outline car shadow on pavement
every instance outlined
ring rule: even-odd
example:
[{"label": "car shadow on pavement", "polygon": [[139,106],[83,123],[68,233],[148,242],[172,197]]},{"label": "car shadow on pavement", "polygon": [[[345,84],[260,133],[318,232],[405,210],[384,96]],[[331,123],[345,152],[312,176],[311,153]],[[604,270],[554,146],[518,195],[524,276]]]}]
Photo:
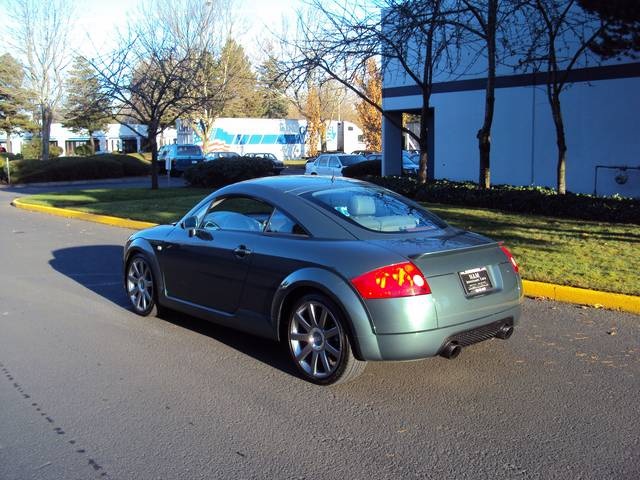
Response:
[{"label": "car shadow on pavement", "polygon": [[119,306],[125,308],[129,305],[123,289],[122,270],[123,247],[119,245],[87,245],[60,249],[52,251],[53,258],[48,262],[53,269]]},{"label": "car shadow on pavement", "polygon": [[[59,249],[52,252],[53,258],[48,262],[53,269],[120,307],[129,311],[129,303],[123,287],[122,266],[123,247],[119,245],[89,245]],[[175,325],[209,337],[255,359],[289,374],[297,376],[284,350],[278,343],[211,323],[179,312],[163,309],[159,318]]]},{"label": "car shadow on pavement", "polygon": [[185,314],[171,310],[163,309],[157,317],[180,327],[185,328],[202,335],[209,337],[230,347],[241,353],[292,376],[299,377],[281,344],[274,341],[225,327]]}]

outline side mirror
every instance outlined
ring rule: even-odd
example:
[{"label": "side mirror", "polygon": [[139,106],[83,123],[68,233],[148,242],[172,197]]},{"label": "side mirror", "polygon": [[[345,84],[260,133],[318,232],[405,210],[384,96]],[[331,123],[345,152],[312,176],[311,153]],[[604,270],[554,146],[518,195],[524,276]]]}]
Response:
[{"label": "side mirror", "polygon": [[190,237],[191,237],[195,236],[197,227],[197,217],[193,216],[186,218],[182,223],[182,228],[186,230],[189,236]]}]

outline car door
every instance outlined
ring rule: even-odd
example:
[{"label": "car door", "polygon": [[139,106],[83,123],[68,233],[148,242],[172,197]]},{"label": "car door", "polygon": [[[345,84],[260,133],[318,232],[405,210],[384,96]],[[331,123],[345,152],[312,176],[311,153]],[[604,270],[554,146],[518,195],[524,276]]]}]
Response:
[{"label": "car door", "polygon": [[230,197],[213,201],[203,212],[199,212],[196,227],[190,231],[177,226],[165,242],[162,253],[159,257],[162,265],[167,297],[228,314],[234,314],[238,309],[251,259],[252,249],[259,237],[272,209],[269,205],[249,197]]},{"label": "car door", "polygon": [[320,155],[316,161],[316,171],[318,175],[328,175],[329,173],[328,160],[328,156],[326,155]]},{"label": "car door", "polygon": [[307,248],[314,248],[309,242],[310,237],[304,227],[281,209],[275,208],[259,241],[255,245],[241,303],[244,309],[251,313],[252,317],[269,320],[274,295],[284,279],[293,272],[307,265],[306,261],[301,260],[300,252]]},{"label": "car door", "polygon": [[332,176],[341,176],[342,174],[342,165],[339,160],[337,156],[331,156],[329,160],[329,170],[328,174]]}]

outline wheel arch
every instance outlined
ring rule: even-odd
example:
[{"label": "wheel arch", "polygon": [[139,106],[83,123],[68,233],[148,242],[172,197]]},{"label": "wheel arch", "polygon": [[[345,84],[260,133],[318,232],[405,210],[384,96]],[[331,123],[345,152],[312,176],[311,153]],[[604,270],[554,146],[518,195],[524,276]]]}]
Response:
[{"label": "wheel arch", "polygon": [[154,279],[156,283],[156,290],[157,300],[164,297],[164,285],[160,267],[156,256],[152,246],[147,240],[141,238],[137,238],[127,245],[124,255],[123,270],[123,283],[126,287],[127,270],[130,259],[137,254],[143,255],[148,260],[153,272]]},{"label": "wheel arch", "polygon": [[286,324],[286,319],[294,304],[306,294],[319,293],[326,296],[339,308],[342,315],[345,320],[350,344],[356,358],[361,361],[364,356],[358,340],[373,334],[373,327],[367,310],[360,298],[346,281],[335,273],[321,268],[306,268],[293,273],[283,280],[276,292],[272,306],[271,318],[274,329],[274,334],[279,342],[282,338],[283,329]]}]

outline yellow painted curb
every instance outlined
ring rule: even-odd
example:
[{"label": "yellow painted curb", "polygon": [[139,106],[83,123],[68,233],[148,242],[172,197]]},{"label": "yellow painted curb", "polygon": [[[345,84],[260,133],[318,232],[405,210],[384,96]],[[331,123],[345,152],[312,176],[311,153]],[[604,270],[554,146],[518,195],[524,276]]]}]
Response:
[{"label": "yellow painted curb", "polygon": [[553,300],[570,303],[586,305],[630,312],[640,314],[640,297],[628,295],[597,291],[586,289],[551,284],[533,281],[523,280],[524,295],[531,297],[545,297]]},{"label": "yellow painted curb", "polygon": [[133,229],[142,229],[155,226],[157,224],[146,222],[133,220],[110,216],[95,214],[62,208],[38,205],[21,202],[20,199],[16,199],[11,202],[15,207],[26,210],[44,213],[68,218],[72,218],[124,228]]},{"label": "yellow painted curb", "polygon": [[[533,281],[522,280],[524,293],[527,297],[543,297],[562,302],[585,305],[623,311],[640,314],[640,297],[585,289]],[[119,227],[133,229],[142,229],[155,226],[158,224],[83,212],[60,208],[25,203],[16,198],[12,203],[15,207],[31,211],[46,213],[69,218],[74,218]]]}]

